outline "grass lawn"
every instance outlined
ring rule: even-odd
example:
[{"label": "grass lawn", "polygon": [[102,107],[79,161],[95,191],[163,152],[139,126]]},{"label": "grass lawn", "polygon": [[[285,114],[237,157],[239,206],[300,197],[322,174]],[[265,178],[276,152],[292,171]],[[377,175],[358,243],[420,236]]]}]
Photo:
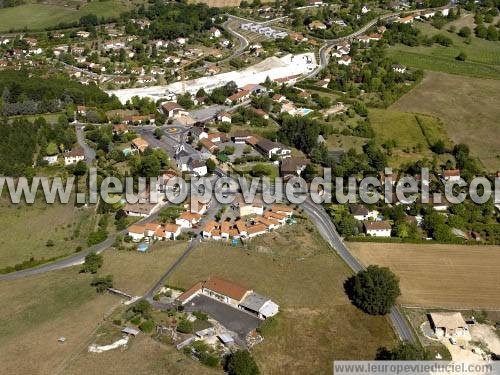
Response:
[{"label": "grass lawn", "polygon": [[[87,353],[87,346],[96,341],[96,332],[104,323],[103,318],[107,316],[120,304],[120,299],[112,295],[98,295],[90,285],[93,275],[78,274],[79,267],[73,267],[27,278],[0,283],[0,294],[5,299],[0,308],[0,359],[5,373],[26,374],[47,374],[81,372],[86,374],[103,373],[120,373],[115,371],[117,363],[113,360],[120,358],[119,362],[137,366],[137,373],[148,374],[157,373],[166,366],[172,369],[172,373],[193,373],[193,371],[177,372],[173,370],[184,368],[183,362],[176,362],[183,354],[177,355],[175,349],[157,345],[143,335],[140,339],[130,345],[131,353],[117,351],[116,358],[114,354],[98,355]],[[115,286],[131,293],[141,295],[154,283],[173,262],[185,247],[185,242],[155,244],[151,253],[139,254],[132,252],[108,250],[104,254],[104,264],[99,274],[113,274]],[[63,345],[56,341],[61,335],[67,338]],[[137,361],[139,357],[149,359],[146,361]],[[71,366],[75,359],[77,365]],[[68,365],[73,370],[67,371]],[[124,368],[123,373],[128,373]]]},{"label": "grass lawn", "polygon": [[300,220],[297,225],[287,226],[274,233],[251,240],[246,247],[241,246],[233,247],[226,243],[208,242],[199,245],[195,250],[175,272],[169,280],[169,284],[186,288],[200,280],[204,280],[211,275],[217,275],[239,283],[271,298],[280,305],[280,313],[277,317],[278,324],[265,338],[264,342],[254,347],[253,353],[263,374],[306,374],[331,373],[333,359],[372,359],[379,346],[392,346],[395,342],[394,334],[386,318],[367,315],[353,306],[344,294],[343,283],[350,274],[349,270],[323,240],[311,223]]},{"label": "grass lawn", "polygon": [[[46,204],[38,200],[32,205],[26,205],[22,204],[14,205],[8,202],[6,198],[0,198],[0,209],[2,213],[0,217],[0,268],[17,264],[32,257],[36,259],[45,258],[45,259],[73,253],[78,246],[85,248],[88,234],[93,230],[95,223],[95,214],[93,208],[76,208],[71,202],[65,205],[59,204]],[[54,246],[46,246],[48,240],[53,241]]]},{"label": "grass lawn", "polygon": [[500,104],[500,81],[465,77],[433,72],[427,72],[421,84],[400,99],[390,107],[390,110],[422,113],[440,118],[443,122],[446,132],[455,143],[464,143],[468,144],[473,155],[479,158],[488,170],[493,171],[500,169],[500,139],[497,135],[500,131]]},{"label": "grass lawn", "polygon": [[92,1],[81,6],[79,10],[73,7],[69,7],[61,5],[43,4],[24,4],[16,7],[0,9],[0,32],[5,32],[13,29],[20,30],[26,27],[31,30],[37,30],[57,25],[62,22],[71,22],[78,21],[80,17],[91,13],[95,14],[99,17],[116,17],[129,8],[129,2],[125,0],[109,0],[107,1]]},{"label": "grass lawn", "polygon": [[[472,42],[469,44],[464,43],[464,39],[453,33],[443,30],[436,29],[429,24],[419,22],[414,25],[427,35],[433,35],[439,33],[447,36],[451,38],[453,42],[453,46],[447,47],[435,44],[431,47],[422,46],[412,47],[399,44],[389,48],[388,52],[390,57],[404,65],[424,70],[439,71],[447,73],[476,77],[500,79],[500,43],[472,37]],[[459,61],[454,58],[462,51],[466,53],[467,57],[466,61]]]},{"label": "grass lawn", "polygon": [[366,265],[377,264],[391,268],[400,279],[401,292],[400,303],[412,306],[458,308],[476,308],[498,310],[500,305],[498,269],[500,265],[500,246],[476,246],[372,243],[349,243],[349,247],[357,258]]}]

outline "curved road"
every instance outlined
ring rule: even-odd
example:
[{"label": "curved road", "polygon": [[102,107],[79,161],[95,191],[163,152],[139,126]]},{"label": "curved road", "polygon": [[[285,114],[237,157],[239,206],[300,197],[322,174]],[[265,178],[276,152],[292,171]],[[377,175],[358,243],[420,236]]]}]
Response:
[{"label": "curved road", "polygon": [[[316,226],[321,234],[338,254],[355,273],[365,269],[361,263],[352,255],[342,240],[326,211],[320,206],[309,201],[306,201],[302,206]],[[413,343],[416,343],[416,339],[410,325],[398,307],[394,306],[390,312],[389,317],[394,328],[400,339],[406,341]]]}]

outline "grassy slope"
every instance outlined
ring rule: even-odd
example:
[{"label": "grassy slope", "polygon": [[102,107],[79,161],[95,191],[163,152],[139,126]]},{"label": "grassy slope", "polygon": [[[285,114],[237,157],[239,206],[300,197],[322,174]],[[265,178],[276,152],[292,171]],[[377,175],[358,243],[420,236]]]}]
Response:
[{"label": "grassy slope", "polygon": [[117,16],[127,9],[127,2],[120,0],[110,0],[102,2],[94,1],[84,5],[78,10],[60,5],[30,4],[26,4],[16,7],[0,9],[0,32],[4,32],[13,29],[19,30],[25,27],[34,30],[42,29],[46,27],[54,26],[62,22],[71,22],[79,20],[80,17],[87,14],[93,13],[101,17],[106,17]]},{"label": "grassy slope", "polygon": [[[94,226],[94,209],[75,208],[73,204],[62,205],[58,204],[46,204],[38,202],[31,206],[10,204],[4,199],[0,199],[0,209],[2,213],[0,217],[0,268],[14,265],[32,257],[39,259],[43,257],[47,259],[57,256],[73,253],[78,246],[86,247],[87,236]],[[46,247],[47,240],[51,240],[55,243],[53,247]],[[75,230],[79,230],[79,236],[75,237]]]},{"label": "grassy slope", "polygon": [[205,279],[211,275],[217,275],[239,283],[270,297],[280,305],[279,325],[253,351],[262,372],[266,374],[330,373],[333,359],[358,358],[372,359],[378,346],[394,344],[394,335],[385,317],[368,316],[351,305],[343,291],[343,282],[351,274],[346,266],[333,252],[309,223],[301,223],[282,229],[278,232],[252,240],[246,249],[209,241],[196,249],[171,277],[170,284],[188,287],[197,281]]},{"label": "grassy slope", "polygon": [[497,135],[500,131],[500,124],[498,120],[500,116],[500,81],[465,77],[432,72],[427,72],[422,83],[391,106],[390,110],[417,112],[439,117],[444,123],[446,132],[455,143],[465,143],[469,145],[473,155],[480,158],[486,168],[492,171],[500,170],[500,139]]},{"label": "grassy slope", "polygon": [[365,264],[376,264],[390,267],[400,278],[402,294],[400,302],[411,305],[457,308],[491,308],[496,310],[500,308],[500,297],[498,293],[500,282],[497,276],[497,270],[500,265],[500,246],[419,245],[407,244],[349,243],[349,247],[358,258]]},{"label": "grassy slope", "polygon": [[[77,363],[77,368],[84,373],[95,373],[96,363],[101,365],[99,373],[114,373],[114,362],[109,362],[109,357],[103,358],[87,353],[87,346],[95,340],[94,330],[101,324],[104,316],[120,303],[118,297],[110,295],[98,295],[90,285],[93,276],[78,273],[78,266],[27,278],[0,283],[0,293],[4,301],[0,306],[0,359],[4,373],[29,374],[54,374],[58,368],[63,373],[67,373],[66,368],[77,358],[82,361]],[[109,250],[104,253],[104,265],[99,274],[113,273],[115,286],[133,294],[142,294],[153,284],[185,248],[185,243],[156,244],[152,253],[140,254],[132,252]],[[120,361],[131,366],[140,364],[137,374],[156,373],[168,363],[175,370],[177,357],[172,354],[174,350],[149,343],[141,344],[130,353],[122,352]],[[68,340],[63,344],[59,344],[56,339],[64,335]],[[136,359],[144,357],[151,359],[147,364]],[[148,354],[149,348],[154,349],[154,356]],[[195,370],[199,365],[191,363]]]},{"label": "grassy slope", "polygon": [[[472,37],[471,45],[464,43],[464,39],[453,33],[444,30],[438,30],[428,24],[420,23],[415,23],[416,27],[422,30],[423,34],[430,35],[440,33],[450,37],[453,41],[453,45],[449,47],[440,46],[436,44],[431,47],[420,46],[416,47],[411,47],[399,44],[393,47],[388,50],[390,56],[401,64],[425,70],[439,71],[454,74],[476,77],[500,79],[500,42],[494,42]],[[462,51],[468,56],[465,62],[458,61],[454,58]]]}]

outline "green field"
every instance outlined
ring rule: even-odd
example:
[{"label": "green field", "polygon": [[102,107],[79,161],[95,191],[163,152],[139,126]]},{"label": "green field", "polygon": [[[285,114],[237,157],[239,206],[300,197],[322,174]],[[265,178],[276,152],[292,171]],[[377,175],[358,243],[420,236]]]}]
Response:
[{"label": "green field", "polygon": [[373,359],[377,348],[381,346],[392,346],[395,342],[394,334],[386,317],[369,316],[353,306],[344,293],[343,282],[352,273],[343,262],[325,242],[310,222],[300,220],[297,225],[287,226],[275,232],[249,241],[246,247],[211,241],[199,245],[174,273],[167,283],[187,288],[199,280],[204,280],[211,275],[217,275],[241,284],[271,298],[280,305],[280,313],[277,317],[277,325],[266,335],[263,342],[252,349],[262,374],[324,374],[331,373],[333,359]]},{"label": "green field", "polygon": [[421,113],[437,117],[442,120],[447,133],[454,143],[464,143],[470,146],[472,155],[479,158],[487,169],[494,172],[500,169],[500,139],[497,135],[500,131],[500,80],[482,79],[432,72],[427,72],[422,82],[415,88],[400,99],[390,107],[390,110]]},{"label": "green field", "polygon": [[426,157],[430,159],[433,155],[429,148],[439,139],[450,145],[452,144],[441,123],[437,118],[429,116],[411,113],[382,109],[370,109],[369,113],[369,117],[376,134],[375,140],[380,146],[390,141],[395,141],[395,145],[391,153],[389,160],[391,166],[397,167],[406,162],[412,162]]},{"label": "green field", "polygon": [[[500,42],[494,41],[489,41],[473,37],[470,44],[464,43],[464,39],[453,33],[444,30],[439,30],[426,23],[416,23],[416,27],[422,30],[423,34],[428,35],[433,35],[439,33],[447,36],[451,38],[453,42],[453,46],[447,47],[435,44],[431,47],[422,46],[412,47],[399,44],[389,48],[388,53],[394,60],[404,65],[425,70],[439,71],[447,73],[476,77],[500,79]],[[466,53],[467,57],[466,61],[459,61],[454,58],[462,51]]]},{"label": "green field", "polygon": [[129,2],[125,0],[109,0],[107,1],[93,1],[83,5],[77,10],[76,8],[62,5],[42,4],[26,4],[15,7],[0,9],[0,32],[5,32],[11,30],[21,30],[25,28],[32,30],[40,30],[49,27],[55,26],[62,22],[71,22],[78,21],[84,15],[93,13],[100,17],[116,17],[129,8]]}]

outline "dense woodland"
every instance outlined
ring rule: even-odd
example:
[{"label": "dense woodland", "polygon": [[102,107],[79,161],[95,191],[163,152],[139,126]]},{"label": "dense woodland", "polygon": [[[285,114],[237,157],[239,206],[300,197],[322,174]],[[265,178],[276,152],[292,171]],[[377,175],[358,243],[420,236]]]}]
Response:
[{"label": "dense woodland", "polygon": [[7,116],[55,112],[63,111],[69,106],[74,104],[81,105],[94,106],[105,110],[121,108],[121,104],[116,97],[110,97],[95,85],[84,85],[80,83],[69,79],[66,74],[58,73],[43,73],[39,71],[22,71],[6,70],[0,72],[0,90],[1,94],[0,103],[0,114]]}]

